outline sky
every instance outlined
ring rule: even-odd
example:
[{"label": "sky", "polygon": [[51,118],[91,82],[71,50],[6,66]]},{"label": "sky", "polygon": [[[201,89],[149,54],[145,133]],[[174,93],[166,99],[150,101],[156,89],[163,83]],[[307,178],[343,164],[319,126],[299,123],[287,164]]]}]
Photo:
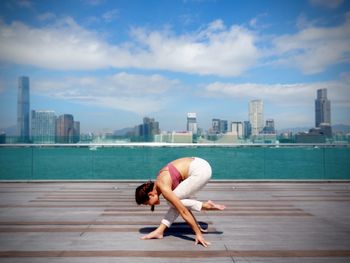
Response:
[{"label": "sky", "polygon": [[141,124],[145,115],[159,121],[161,130],[174,131],[186,131],[186,117],[188,112],[196,112],[198,125],[205,130],[209,128],[213,118],[235,121],[247,121],[249,100],[262,99],[264,104],[264,119],[274,119],[276,128],[281,129],[296,127],[315,127],[315,102],[317,89],[327,88],[331,106],[331,124],[350,124],[350,1],[336,0],[295,0],[291,1],[269,0],[146,0],[109,1],[105,0],[52,0],[48,1],[14,0],[1,0],[0,5],[0,128],[5,128],[16,124],[18,77],[27,75],[30,79],[30,110],[53,110],[58,115],[71,113],[76,121],[80,121],[82,132],[112,131]]}]

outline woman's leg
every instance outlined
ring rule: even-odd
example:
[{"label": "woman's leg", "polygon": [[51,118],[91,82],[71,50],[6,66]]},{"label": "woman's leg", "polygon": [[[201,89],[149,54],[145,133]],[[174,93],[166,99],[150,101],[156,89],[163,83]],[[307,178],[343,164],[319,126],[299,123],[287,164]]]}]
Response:
[{"label": "woman's leg", "polygon": [[[210,179],[211,178],[212,170],[208,162],[200,158],[195,158],[191,163],[189,169],[189,177],[178,185],[178,187],[173,191],[178,198],[183,202],[184,206],[192,210],[197,211],[201,211],[202,207],[202,202],[191,199],[187,199],[196,193],[205,186]],[[171,206],[167,213],[161,222],[169,228],[179,215],[178,211]]]}]

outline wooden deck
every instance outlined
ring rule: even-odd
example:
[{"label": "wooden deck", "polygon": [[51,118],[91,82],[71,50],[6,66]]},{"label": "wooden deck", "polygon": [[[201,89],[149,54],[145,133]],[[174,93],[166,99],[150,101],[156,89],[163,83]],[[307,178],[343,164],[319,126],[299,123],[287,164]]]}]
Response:
[{"label": "wooden deck", "polygon": [[190,228],[179,218],[167,232],[163,240],[139,240],[141,236],[153,230],[159,223],[168,207],[164,199],[152,214],[149,207],[135,205],[134,190],[139,183],[131,182],[90,182],[0,183],[0,262],[141,262],[206,262],[350,262],[350,182],[305,182],[299,183],[277,182],[258,182],[246,183],[234,182],[211,182],[195,197],[201,200],[211,199],[228,206],[224,212],[215,211],[194,213],[202,226],[209,229],[205,237],[212,245],[208,248],[194,245],[194,236]]}]

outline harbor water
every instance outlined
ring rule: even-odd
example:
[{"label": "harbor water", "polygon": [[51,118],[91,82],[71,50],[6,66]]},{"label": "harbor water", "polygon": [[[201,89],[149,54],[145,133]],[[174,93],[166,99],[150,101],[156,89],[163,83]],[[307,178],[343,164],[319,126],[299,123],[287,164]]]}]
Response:
[{"label": "harbor water", "polygon": [[248,146],[244,145],[238,146],[208,146],[188,145],[184,146],[168,145],[164,146],[144,145],[131,145],[105,145],[91,146],[85,145],[45,146],[31,145],[10,147],[5,145],[0,147],[0,180],[132,180],[139,179],[146,180],[155,178],[159,170],[171,160],[186,156],[197,156],[205,159],[211,164],[213,172],[213,179],[224,180],[350,180],[350,147],[346,146],[280,146],[272,145]]}]

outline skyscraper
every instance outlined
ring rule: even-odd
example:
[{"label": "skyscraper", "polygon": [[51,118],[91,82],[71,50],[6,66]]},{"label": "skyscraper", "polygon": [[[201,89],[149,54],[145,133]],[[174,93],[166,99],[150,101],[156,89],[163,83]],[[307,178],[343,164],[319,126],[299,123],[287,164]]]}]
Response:
[{"label": "skyscraper", "polygon": [[78,121],[74,121],[74,128],[73,137],[74,135],[73,141],[74,143],[78,143],[80,140],[80,122]]},{"label": "skyscraper", "polygon": [[248,121],[244,121],[243,124],[243,130],[244,138],[249,138],[251,135],[251,123]]},{"label": "skyscraper", "polygon": [[55,143],[56,127],[56,116],[54,111],[36,110],[32,110],[31,115],[31,134],[32,142],[35,143]]},{"label": "skyscraper", "polygon": [[251,127],[252,135],[258,135],[262,130],[264,126],[263,107],[263,101],[261,100],[253,100],[249,102],[249,120],[251,124]]},{"label": "skyscraper", "polygon": [[58,117],[56,123],[56,141],[59,143],[72,143],[74,142],[73,137],[74,139],[74,119],[72,115],[68,114],[65,114]]},{"label": "skyscraper", "polygon": [[264,128],[263,129],[262,133],[265,134],[274,134],[276,133],[274,121],[273,119],[267,119],[266,122],[266,124]]},{"label": "skyscraper", "polygon": [[331,125],[331,115],[330,102],[327,98],[327,89],[318,89],[317,92],[317,98],[315,101],[315,126],[320,128],[321,124],[326,124]]},{"label": "skyscraper", "polygon": [[28,143],[30,134],[29,129],[30,110],[29,81],[29,77],[21,76],[23,77],[19,77],[18,82],[18,87],[17,110],[17,128],[18,142],[21,142]]},{"label": "skyscraper", "polygon": [[198,130],[196,115],[196,113],[187,113],[187,131],[192,132],[193,135],[197,134]]},{"label": "skyscraper", "polygon": [[243,138],[243,123],[241,122],[231,122],[231,130],[233,135],[238,137],[239,138]]},{"label": "skyscraper", "polygon": [[214,134],[220,134],[227,133],[228,129],[228,121],[226,120],[222,120],[217,118],[213,118],[215,119],[212,119],[212,123],[211,132]]},{"label": "skyscraper", "polygon": [[143,120],[143,124],[136,126],[135,134],[138,138],[139,136],[138,140],[149,142],[153,141],[155,135],[160,133],[159,124],[159,122],[155,121],[154,118],[144,117]]},{"label": "skyscraper", "polygon": [[331,119],[331,115],[330,100],[327,99],[327,89],[318,89],[317,92],[317,97],[315,101],[315,124],[316,128],[320,128],[321,133],[328,137],[332,137]]}]

